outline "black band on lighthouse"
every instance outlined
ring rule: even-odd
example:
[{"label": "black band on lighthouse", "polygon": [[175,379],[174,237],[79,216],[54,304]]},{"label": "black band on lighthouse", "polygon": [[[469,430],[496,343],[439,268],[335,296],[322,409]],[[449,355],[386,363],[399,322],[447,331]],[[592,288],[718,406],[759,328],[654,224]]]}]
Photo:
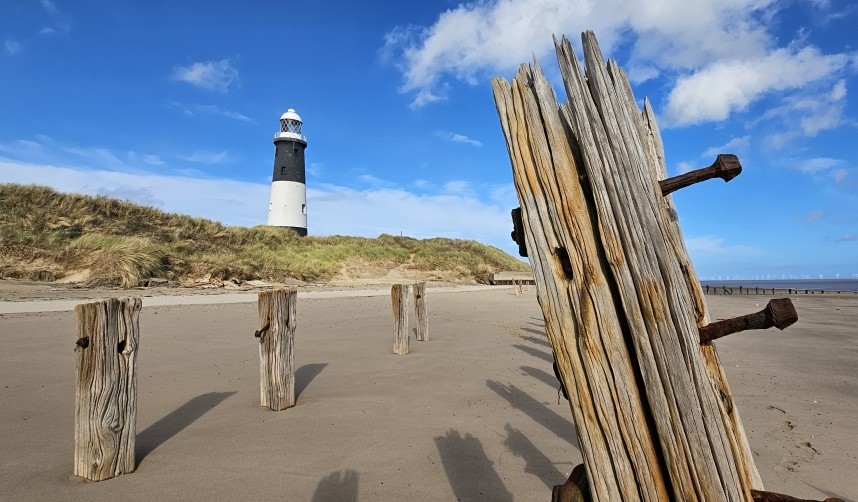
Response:
[{"label": "black band on lighthouse", "polygon": [[304,151],[307,146],[305,142],[288,138],[275,138],[274,143],[276,148],[272,181],[291,181],[305,184],[305,166]]}]

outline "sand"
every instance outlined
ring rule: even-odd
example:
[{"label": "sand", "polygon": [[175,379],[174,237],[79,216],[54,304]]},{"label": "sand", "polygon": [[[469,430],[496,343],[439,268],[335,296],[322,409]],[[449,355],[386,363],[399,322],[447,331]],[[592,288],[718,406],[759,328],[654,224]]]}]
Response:
[{"label": "sand", "polygon": [[[548,501],[552,485],[561,483],[581,458],[568,404],[559,397],[534,288],[517,297],[511,288],[429,289],[430,342],[411,340],[409,356],[393,355],[389,298],[384,288],[352,288],[348,295],[307,291],[299,295],[296,354],[298,406],[277,413],[259,407],[256,304],[250,291],[230,302],[215,303],[220,295],[160,295],[144,299],[138,369],[137,471],[97,484],[73,477],[74,317],[64,306],[87,297],[86,292],[45,294],[0,284],[4,301],[0,305],[0,360],[0,492],[4,500],[341,500],[433,500]],[[858,501],[858,343],[858,297],[795,297],[800,322],[786,330],[735,335],[717,342],[761,475],[769,490],[820,500],[830,495]],[[759,310],[769,298],[760,296],[711,296],[707,298],[715,319]],[[196,297],[201,304],[170,305],[168,298]]]}]

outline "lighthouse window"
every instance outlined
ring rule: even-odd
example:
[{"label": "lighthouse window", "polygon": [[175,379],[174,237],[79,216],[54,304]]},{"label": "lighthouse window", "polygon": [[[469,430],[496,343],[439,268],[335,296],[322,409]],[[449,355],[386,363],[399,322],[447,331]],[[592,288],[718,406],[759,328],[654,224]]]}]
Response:
[{"label": "lighthouse window", "polygon": [[284,174],[284,176],[287,172],[287,168],[286,166],[282,166],[281,169],[281,174]]},{"label": "lighthouse window", "polygon": [[307,209],[306,204],[302,204],[302,214],[305,215],[307,214]]},{"label": "lighthouse window", "polygon": [[296,148],[294,148],[293,151],[294,155],[297,156],[298,156],[299,150]]}]

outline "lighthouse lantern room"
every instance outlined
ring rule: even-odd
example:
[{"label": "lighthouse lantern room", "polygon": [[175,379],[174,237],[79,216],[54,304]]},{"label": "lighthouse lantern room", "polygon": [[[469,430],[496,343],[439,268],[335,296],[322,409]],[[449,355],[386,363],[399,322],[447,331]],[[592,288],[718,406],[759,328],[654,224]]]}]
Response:
[{"label": "lighthouse lantern room", "polygon": [[275,155],[271,194],[268,215],[268,225],[290,228],[302,236],[307,236],[307,211],[304,150],[307,146],[306,138],[302,132],[303,124],[301,118],[291,107],[280,118],[280,130],[274,135]]}]

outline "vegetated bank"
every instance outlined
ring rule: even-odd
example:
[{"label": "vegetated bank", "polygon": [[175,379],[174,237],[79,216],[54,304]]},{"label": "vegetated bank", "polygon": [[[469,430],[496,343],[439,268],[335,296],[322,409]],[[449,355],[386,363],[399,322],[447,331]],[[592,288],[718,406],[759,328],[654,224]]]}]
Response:
[{"label": "vegetated bank", "polygon": [[359,279],[382,278],[396,271],[398,276],[433,281],[488,282],[492,273],[503,270],[529,270],[528,265],[499,249],[470,240],[435,238],[421,240],[384,234],[376,238],[338,236],[300,237],[287,229],[265,226],[246,227],[226,226],[216,221],[165,212],[158,209],[108,197],[61,193],[45,186],[0,184],[0,278],[73,282],[95,285],[137,286],[149,278],[162,278],[184,285],[192,284],[204,277],[211,280],[248,280],[321,282],[336,279]]}]

